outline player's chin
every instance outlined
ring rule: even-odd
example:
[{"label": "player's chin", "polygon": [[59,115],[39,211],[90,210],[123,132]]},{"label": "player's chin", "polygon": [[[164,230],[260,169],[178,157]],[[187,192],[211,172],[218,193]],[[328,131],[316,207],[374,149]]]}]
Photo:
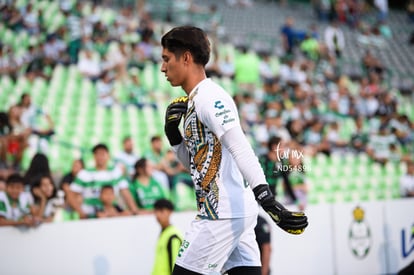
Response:
[{"label": "player's chin", "polygon": [[170,85],[174,87],[179,86],[179,85],[180,84],[175,81],[171,79],[167,78],[167,80],[170,84]]}]

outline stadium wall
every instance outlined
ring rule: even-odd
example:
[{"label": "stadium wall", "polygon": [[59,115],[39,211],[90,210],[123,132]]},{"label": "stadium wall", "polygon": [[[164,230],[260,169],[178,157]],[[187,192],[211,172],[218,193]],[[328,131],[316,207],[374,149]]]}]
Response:
[{"label": "stadium wall", "polygon": [[[310,225],[303,235],[297,236],[288,235],[272,225],[272,257],[271,264],[272,274],[296,275],[301,274],[329,275],[333,274],[356,275],[393,274],[414,260],[414,200],[410,199],[401,200],[355,203],[310,205],[307,210]],[[45,224],[33,229],[21,229],[9,227],[0,228],[0,274],[11,275],[64,274],[123,275],[133,274],[144,275],[151,274],[155,245],[160,229],[153,215],[146,216],[78,221],[61,223]],[[175,213],[171,219],[176,226],[185,231],[194,217],[195,212]]]}]

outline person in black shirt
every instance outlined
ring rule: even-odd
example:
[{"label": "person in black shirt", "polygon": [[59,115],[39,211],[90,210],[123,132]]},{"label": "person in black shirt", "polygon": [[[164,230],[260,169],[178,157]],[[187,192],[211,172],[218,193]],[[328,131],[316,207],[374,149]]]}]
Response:
[{"label": "person in black shirt", "polygon": [[291,198],[293,202],[296,202],[296,198],[289,180],[289,169],[283,169],[289,167],[289,159],[282,159],[278,160],[277,154],[277,150],[281,143],[281,139],[278,137],[271,137],[268,142],[268,152],[259,157],[259,161],[264,171],[266,179],[274,196],[278,195],[277,194],[277,187],[278,181],[282,178],[283,180],[284,188],[287,193],[287,195]]},{"label": "person in black shirt", "polygon": [[269,275],[270,273],[270,267],[271,245],[271,229],[269,224],[266,220],[266,219],[259,215],[258,216],[257,223],[255,228],[256,240],[258,244],[261,256],[262,271],[261,275]]}]

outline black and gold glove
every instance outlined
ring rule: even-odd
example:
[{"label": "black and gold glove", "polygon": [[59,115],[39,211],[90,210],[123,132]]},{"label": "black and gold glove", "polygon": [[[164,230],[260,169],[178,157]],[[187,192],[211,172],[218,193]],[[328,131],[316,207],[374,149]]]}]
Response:
[{"label": "black and gold glove", "polygon": [[165,123],[164,130],[167,137],[171,146],[180,144],[182,140],[182,136],[178,128],[182,117],[186,114],[188,101],[188,96],[182,96],[173,100],[168,106],[166,112],[165,119]]},{"label": "black and gold glove", "polygon": [[276,224],[282,229],[287,232],[291,234],[299,234],[303,233],[308,224],[306,215],[302,212],[293,212],[288,210],[281,204],[275,200],[275,198],[267,184],[263,184],[256,186],[253,190],[256,199],[263,208],[269,215]]}]

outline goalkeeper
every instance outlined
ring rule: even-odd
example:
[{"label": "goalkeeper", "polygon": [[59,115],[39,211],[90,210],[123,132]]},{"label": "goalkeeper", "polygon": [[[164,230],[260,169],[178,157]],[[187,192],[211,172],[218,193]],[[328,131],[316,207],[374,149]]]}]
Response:
[{"label": "goalkeeper", "polygon": [[[205,67],[210,57],[210,44],[205,33],[199,28],[186,26],[173,28],[161,38],[162,49],[162,64],[161,69],[172,86],[181,86],[187,95],[176,99],[167,107],[165,122],[165,133],[179,159],[190,171],[194,183],[199,213],[186,234],[178,255],[172,275],[201,274],[218,274],[226,272],[230,275],[236,274],[261,275],[260,256],[254,233],[258,212],[257,201],[281,229],[292,234],[301,234],[308,224],[306,216],[301,212],[292,212],[276,201],[270,190],[259,162],[245,136],[241,128],[235,103],[226,91],[206,76]],[[183,117],[183,135],[178,127]]]}]

